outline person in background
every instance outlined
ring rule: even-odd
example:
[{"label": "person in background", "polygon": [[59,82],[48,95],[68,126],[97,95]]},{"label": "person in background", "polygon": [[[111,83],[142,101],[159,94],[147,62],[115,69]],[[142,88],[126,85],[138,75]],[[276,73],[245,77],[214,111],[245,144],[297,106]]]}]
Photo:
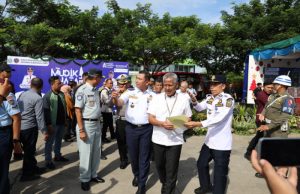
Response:
[{"label": "person in background", "polygon": [[52,161],[52,155],[53,143],[54,145],[54,152],[55,154],[54,161],[61,162],[66,162],[70,160],[61,155],[61,145],[63,137],[65,131],[65,127],[67,114],[66,102],[63,94],[60,90],[62,86],[61,79],[57,76],[51,76],[48,81],[52,89],[43,96],[43,104],[45,119],[49,136],[45,144],[45,167],[49,169],[55,169],[55,165]]},{"label": "person in background", "polygon": [[184,130],[183,128],[176,128],[168,119],[168,117],[184,115],[190,119],[192,113],[189,102],[182,93],[176,93],[176,89],[178,84],[178,76],[174,73],[167,73],[163,76],[163,80],[165,92],[160,94],[155,95],[148,109],[149,121],[153,126],[152,143],[153,141],[154,158],[156,166],[160,181],[162,183],[161,194],[174,194],[175,192],[177,177],[180,156],[181,154],[182,145],[184,142],[183,134]]},{"label": "person in background", "polygon": [[103,183],[106,181],[97,175],[97,171],[99,167],[101,154],[101,132],[100,119],[101,115],[100,100],[100,96],[99,92],[95,87],[100,83],[102,76],[102,71],[95,69],[90,69],[88,73],[88,77],[86,83],[80,87],[77,91],[75,95],[75,111],[77,122],[76,130],[77,134],[77,141],[79,152],[80,163],[79,164],[79,169],[81,185],[81,189],[85,191],[90,190],[90,182]]},{"label": "person in background", "polygon": [[178,88],[177,93],[182,93],[186,98],[187,99],[188,99],[190,103],[191,100],[190,95],[188,93],[188,82],[186,81],[181,81],[179,89]]},{"label": "person in background", "polygon": [[113,85],[113,81],[109,78],[107,79],[106,79],[104,83],[104,87],[101,92],[100,97],[101,95],[101,110],[103,118],[102,138],[102,140],[103,143],[107,143],[112,142],[106,137],[107,129],[108,127],[110,131],[111,140],[113,140],[116,138],[115,135],[115,131],[113,123],[113,112],[112,107],[113,109],[113,104],[111,100],[111,96]]},{"label": "person in background", "polygon": [[163,82],[161,78],[157,78],[154,83],[153,92],[157,94],[160,94],[162,92],[163,88]]},{"label": "person in background", "polygon": [[109,71],[109,73],[108,78],[111,79],[112,83],[113,81],[113,85],[112,88],[115,89],[117,88],[117,81],[114,77],[114,71]]},{"label": "person in background", "polygon": [[237,94],[235,90],[235,88],[234,88],[232,83],[231,82],[226,90],[226,93],[230,94],[234,99],[236,102],[237,98]]},{"label": "person in background", "polygon": [[[217,75],[210,80],[210,86],[211,94],[207,95],[206,99],[199,103],[195,97],[191,95],[192,102],[196,111],[200,111],[207,110],[207,119],[199,122],[197,121],[190,121],[185,124],[186,128],[203,127],[207,127],[208,129],[205,139],[204,145],[202,146],[197,164],[199,180],[201,186],[193,191],[197,194],[203,194],[211,192],[214,194],[224,194],[226,189],[228,176],[229,164],[232,145],[232,124],[234,104],[234,99],[228,94],[224,93],[226,82],[224,76]],[[211,182],[209,171],[209,164],[211,160],[214,160],[214,171],[213,185]]]},{"label": "person in background", "polygon": [[197,97],[197,93],[195,89],[194,90],[192,82],[189,82],[188,85],[187,91],[189,92],[196,97]]},{"label": "person in background", "polygon": [[[269,97],[273,92],[273,84],[269,82],[265,82],[264,84],[263,91],[262,91],[257,94],[256,103],[256,108],[257,106],[256,113],[256,123],[257,129],[262,123],[259,119],[259,115],[263,110],[267,102]],[[245,154],[244,155],[245,158],[249,160],[250,160],[251,154],[253,149],[255,149],[259,139],[264,136],[264,133],[259,131],[257,131],[255,136],[253,137],[248,146]],[[255,175],[260,177],[262,177],[258,174]]]},{"label": "person in background", "polygon": [[151,77],[149,82],[148,89],[149,90],[153,92],[154,86],[154,82],[155,82],[154,78]]},{"label": "person in background", "polygon": [[257,83],[257,85],[255,89],[253,91],[253,98],[255,101],[258,93],[258,92],[262,91],[263,85],[262,87],[262,83]]},{"label": "person in background", "polygon": [[47,140],[48,136],[47,128],[45,123],[43,105],[43,100],[40,94],[43,87],[43,80],[39,78],[33,78],[30,85],[30,89],[24,92],[19,96],[18,103],[20,107],[21,113],[21,130],[20,139],[23,146],[24,154],[22,172],[21,176],[20,181],[29,181],[34,180],[40,178],[40,174],[45,173],[45,168],[41,168],[37,166],[37,161],[35,157],[37,138],[38,140],[38,130],[40,130],[44,136],[44,140]]},{"label": "person in background", "polygon": [[[118,147],[120,158],[120,169],[124,169],[128,166],[129,162],[128,163],[128,158],[127,153],[128,155],[126,140],[126,135],[125,131],[126,123],[125,113],[126,109],[126,105],[124,104],[123,106],[119,107],[117,107],[117,111],[116,130],[116,135]],[[122,74],[117,77],[118,85],[118,91],[119,95],[121,95],[126,92],[127,92],[127,84],[128,80],[127,79],[127,75],[123,74]]]},{"label": "person in background", "polygon": [[67,127],[66,132],[64,136],[64,140],[67,142],[72,142],[73,140],[73,136],[75,136],[76,135],[72,134],[72,124],[74,117],[74,100],[72,99],[71,92],[72,89],[71,88],[69,85],[63,85],[60,90],[64,95],[66,103],[67,121]]},{"label": "person in background", "polygon": [[1,138],[0,145],[0,193],[10,194],[9,171],[9,166],[12,153],[13,147],[18,150],[22,150],[20,143],[20,129],[21,119],[20,112],[17,101],[15,100],[14,95],[10,93],[11,87],[9,84],[8,78],[10,75],[12,70],[7,64],[2,64],[0,67],[0,76],[3,76],[5,78],[1,78],[0,87],[0,104],[1,102],[0,116],[1,120],[0,125],[0,140]]}]

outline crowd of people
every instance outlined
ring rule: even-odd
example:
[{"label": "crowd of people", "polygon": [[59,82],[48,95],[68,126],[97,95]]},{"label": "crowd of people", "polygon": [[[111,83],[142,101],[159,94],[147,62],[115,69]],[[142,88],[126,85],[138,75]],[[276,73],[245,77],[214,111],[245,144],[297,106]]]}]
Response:
[{"label": "crowd of people", "polygon": [[[82,191],[90,191],[90,182],[101,183],[106,181],[97,174],[101,158],[106,159],[102,154],[102,144],[116,139],[120,158],[120,169],[125,169],[130,163],[132,171],[132,186],[137,188],[136,194],[146,194],[146,187],[150,166],[151,157],[153,157],[161,185],[161,194],[171,194],[175,193],[179,163],[185,130],[197,127],[207,127],[208,131],[197,162],[198,175],[200,187],[195,189],[195,194],[203,194],[207,193],[222,194],[226,192],[228,169],[232,146],[232,137],[231,130],[234,106],[236,97],[224,92],[226,87],[226,79],[222,76],[213,76],[210,82],[210,93],[200,103],[197,99],[198,93],[188,81],[180,81],[175,73],[167,73],[160,79],[152,80],[149,73],[145,71],[140,71],[136,79],[136,87],[131,86],[127,76],[123,74],[119,75],[115,81],[110,77],[104,80],[104,85],[100,88],[96,88],[103,78],[101,70],[91,69],[83,75],[83,83],[77,85],[73,82],[63,86],[59,76],[52,76],[48,79],[51,89],[42,97],[43,80],[37,77],[31,80],[30,89],[24,92],[16,99],[12,91],[9,79],[13,69],[4,63],[0,68],[0,77],[4,82],[0,87],[1,118],[0,127],[0,193],[10,193],[9,177],[9,165],[13,149],[16,154],[24,153],[23,160],[22,173],[20,181],[29,181],[38,179],[43,172],[55,169],[55,163],[70,161],[60,153],[62,141],[77,141],[79,153],[79,178]],[[256,147],[257,139],[263,136],[272,136],[276,133],[283,136],[287,133],[282,129],[288,117],[292,112],[294,101],[286,92],[287,85],[281,79],[273,81],[277,94],[272,94],[267,103],[265,98],[271,94],[271,84],[265,83],[263,94],[258,93],[257,101],[263,100],[260,106],[257,123],[258,131],[245,156],[249,159],[252,151]],[[38,167],[35,157],[36,146],[39,130],[45,141],[45,167]],[[207,110],[207,119],[202,121],[192,121],[192,109],[199,111]],[[279,105],[273,101],[280,102],[284,104],[282,109],[285,114],[280,121],[272,119]],[[186,119],[180,126],[171,122],[171,118],[180,116]],[[256,170],[263,176],[264,163],[260,166],[258,162],[254,162]],[[209,163],[214,160],[213,180],[210,179]],[[106,137],[108,128],[110,133],[110,138]],[[116,119],[114,124],[114,113]]]}]

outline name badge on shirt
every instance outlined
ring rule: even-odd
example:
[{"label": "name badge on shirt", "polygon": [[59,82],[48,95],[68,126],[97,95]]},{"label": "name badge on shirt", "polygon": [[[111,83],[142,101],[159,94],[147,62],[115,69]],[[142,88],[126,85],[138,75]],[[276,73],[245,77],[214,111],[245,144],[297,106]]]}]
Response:
[{"label": "name badge on shirt", "polygon": [[88,104],[90,107],[94,107],[95,105],[95,100],[94,95],[88,95],[87,98],[88,96],[87,101],[88,99]]}]

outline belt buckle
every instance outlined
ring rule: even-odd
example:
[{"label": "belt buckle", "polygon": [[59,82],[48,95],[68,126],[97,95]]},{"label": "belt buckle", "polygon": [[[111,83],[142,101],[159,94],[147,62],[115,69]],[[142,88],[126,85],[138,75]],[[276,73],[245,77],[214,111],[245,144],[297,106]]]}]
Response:
[{"label": "belt buckle", "polygon": [[144,125],[140,124],[138,125],[136,126],[138,127],[142,127]]}]

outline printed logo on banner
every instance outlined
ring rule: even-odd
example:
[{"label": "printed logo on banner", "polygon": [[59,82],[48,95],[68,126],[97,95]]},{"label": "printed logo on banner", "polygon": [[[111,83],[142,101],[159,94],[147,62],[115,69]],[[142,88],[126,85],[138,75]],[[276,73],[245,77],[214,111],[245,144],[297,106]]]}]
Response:
[{"label": "printed logo on banner", "polygon": [[103,66],[103,68],[114,68],[114,64],[112,63],[104,63]]}]

